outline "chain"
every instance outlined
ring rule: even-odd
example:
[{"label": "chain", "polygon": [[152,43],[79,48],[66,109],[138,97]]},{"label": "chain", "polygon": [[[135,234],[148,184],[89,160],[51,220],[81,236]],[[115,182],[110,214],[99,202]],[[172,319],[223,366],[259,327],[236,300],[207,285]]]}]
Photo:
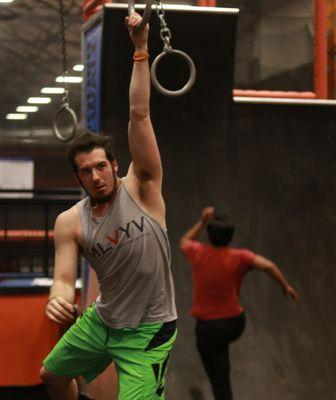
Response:
[{"label": "chain", "polygon": [[[59,0],[59,10],[60,32],[60,36],[62,51],[62,57],[63,75],[63,79],[67,78],[68,72],[67,59],[66,48],[65,27],[65,20],[64,15],[65,17],[64,6],[64,0]],[[68,82],[64,82],[64,91],[65,89],[64,95],[62,100],[64,104],[68,105],[69,103],[69,91]]]},{"label": "chain", "polygon": [[160,36],[164,43],[164,50],[165,52],[173,50],[170,42],[172,37],[172,35],[170,29],[169,29],[164,17],[165,17],[165,14],[162,3],[161,4],[160,0],[156,0],[156,12],[160,21]]}]

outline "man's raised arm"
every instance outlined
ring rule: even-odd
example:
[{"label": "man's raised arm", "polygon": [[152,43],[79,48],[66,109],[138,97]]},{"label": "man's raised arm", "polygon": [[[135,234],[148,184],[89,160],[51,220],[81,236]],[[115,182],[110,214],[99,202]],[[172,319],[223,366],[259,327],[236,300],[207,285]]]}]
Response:
[{"label": "man's raised arm", "polygon": [[147,26],[140,32],[136,32],[135,28],[139,23],[141,18],[138,14],[134,14],[126,19],[126,24],[130,32],[130,35],[135,47],[134,62],[129,92],[130,104],[129,144],[132,160],[129,173],[133,173],[141,182],[146,181],[151,181],[161,189],[162,177],[162,168],[160,155],[150,117],[150,76],[148,62],[148,35],[149,27]]}]

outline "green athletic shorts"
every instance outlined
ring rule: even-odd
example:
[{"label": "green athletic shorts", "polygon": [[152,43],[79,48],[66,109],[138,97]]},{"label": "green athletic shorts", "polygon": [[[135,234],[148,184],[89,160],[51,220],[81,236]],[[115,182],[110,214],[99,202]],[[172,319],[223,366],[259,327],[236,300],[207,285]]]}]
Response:
[{"label": "green athletic shorts", "polygon": [[146,324],[141,324],[136,328],[112,329],[102,322],[95,309],[95,305],[91,305],[76,322],[63,336],[43,362],[46,369],[55,375],[73,377],[81,375],[88,382],[93,381],[113,360],[117,368],[119,385],[119,400],[145,400],[164,399],[165,373],[170,352],[177,334],[176,321],[164,323]]}]

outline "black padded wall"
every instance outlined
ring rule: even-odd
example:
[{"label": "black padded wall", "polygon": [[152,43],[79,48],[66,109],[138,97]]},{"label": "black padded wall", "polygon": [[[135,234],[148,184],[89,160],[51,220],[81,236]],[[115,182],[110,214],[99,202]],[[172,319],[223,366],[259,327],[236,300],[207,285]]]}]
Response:
[{"label": "black padded wall", "polygon": [[[188,313],[192,300],[192,286],[190,268],[178,248],[179,238],[196,219],[204,206],[212,205],[230,214],[238,228],[232,245],[248,248],[274,260],[297,289],[301,297],[299,303],[294,305],[285,299],[277,286],[269,277],[257,272],[248,275],[242,290],[242,302],[246,309],[248,323],[245,334],[232,348],[232,374],[233,388],[236,400],[330,400],[334,398],[335,356],[335,249],[336,215],[334,211],[336,192],[334,177],[336,172],[334,108],[330,107],[243,105],[231,105],[231,97],[236,15],[201,15],[167,11],[166,17],[173,34],[172,44],[193,56],[198,72],[196,85],[192,92],[180,99],[166,99],[152,90],[151,110],[164,168],[164,195],[167,207],[167,221],[172,250],[172,264],[179,315],[179,334],[171,360],[168,374],[167,399],[211,400],[211,392],[195,348],[194,322]],[[128,88],[132,63],[132,48],[123,21],[126,10],[107,9],[104,33],[106,59],[102,65],[103,80],[102,103],[102,127],[115,135],[120,169],[125,174],[130,159],[127,146]],[[150,38],[151,59],[162,50],[155,14],[152,19]],[[171,79],[179,78],[175,69],[171,66],[168,73]]]},{"label": "black padded wall", "polygon": [[[230,156],[224,154],[229,146],[217,147],[218,141],[227,141],[224,133],[228,131],[229,116],[232,103],[232,89],[236,23],[238,13],[215,13],[166,10],[166,20],[172,33],[172,44],[174,48],[184,51],[193,59],[197,72],[196,84],[191,92],[181,98],[167,98],[158,93],[152,87],[151,104],[151,114],[161,153],[164,170],[164,185],[163,190],[167,208],[167,220],[173,255],[173,263],[172,267],[175,281],[179,314],[180,337],[177,341],[176,350],[172,356],[167,395],[169,399],[188,399],[191,386],[198,385],[209,392],[205,376],[195,352],[193,333],[193,320],[188,314],[188,309],[191,303],[191,278],[189,270],[176,245],[180,234],[195,218],[206,203],[221,205],[225,197],[228,205],[228,189],[231,185],[227,172],[230,167],[228,163]],[[128,10],[112,6],[104,9],[103,16],[97,18],[98,23],[103,18],[100,113],[101,130],[111,132],[116,139],[118,160],[121,174],[126,172],[130,160],[127,142],[128,104],[128,91],[132,65],[133,48],[123,21]],[[188,78],[188,72],[181,60],[168,56],[158,67],[158,77],[168,88],[175,89]],[[158,19],[153,11],[151,18],[149,48],[151,62],[163,50],[163,44],[160,38]]]},{"label": "black padded wall", "polygon": [[234,186],[231,207],[232,214],[237,223],[237,234],[234,244],[252,249],[275,261],[299,292],[300,300],[296,305],[284,298],[280,289],[267,276],[253,271],[247,278],[242,293],[242,300],[247,309],[248,321],[247,329],[243,337],[235,346],[232,353],[234,388],[238,399],[284,399],[297,400],[332,399],[334,395],[334,383],[336,378],[334,337],[336,333],[335,313],[336,251],[335,245],[336,219],[335,207],[336,193],[335,177],[336,169],[336,137],[335,108],[331,106],[287,106],[245,105],[234,105],[231,138],[232,165]]}]

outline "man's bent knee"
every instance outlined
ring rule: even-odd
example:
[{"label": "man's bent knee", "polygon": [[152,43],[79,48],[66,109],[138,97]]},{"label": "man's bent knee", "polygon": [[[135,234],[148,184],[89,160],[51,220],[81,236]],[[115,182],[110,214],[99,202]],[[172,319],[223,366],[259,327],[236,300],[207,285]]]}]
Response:
[{"label": "man's bent knee", "polygon": [[69,382],[71,382],[73,378],[62,376],[58,376],[49,371],[43,366],[40,371],[40,377],[44,384],[48,385],[49,386],[61,386],[69,384]]}]

